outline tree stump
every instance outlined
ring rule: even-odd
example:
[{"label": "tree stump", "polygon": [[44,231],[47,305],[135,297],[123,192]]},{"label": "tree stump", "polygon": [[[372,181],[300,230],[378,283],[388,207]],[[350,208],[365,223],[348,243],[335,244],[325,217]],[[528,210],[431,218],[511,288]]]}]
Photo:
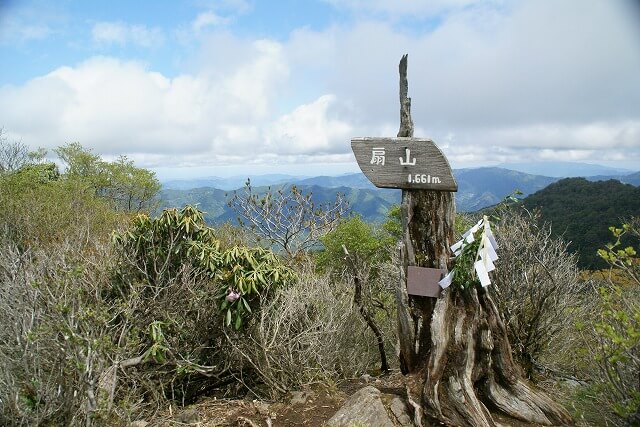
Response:
[{"label": "tree stump", "polygon": [[[410,400],[421,402],[424,418],[433,422],[454,426],[496,426],[490,411],[499,411],[516,419],[546,425],[572,424],[571,416],[542,392],[534,389],[523,377],[520,367],[514,362],[504,323],[490,295],[490,287],[465,290],[451,288],[445,289],[437,299],[408,295],[406,289],[406,272],[409,265],[447,269],[451,268],[450,247],[454,242],[454,228],[455,208],[453,193],[441,191],[403,190],[402,203],[403,238],[401,244],[401,279],[396,290],[400,344],[400,361],[402,373],[410,375],[408,390]],[[401,122],[399,137],[413,137],[413,127],[410,111],[411,101],[408,97],[407,60],[406,54],[400,62],[400,88]]]}]

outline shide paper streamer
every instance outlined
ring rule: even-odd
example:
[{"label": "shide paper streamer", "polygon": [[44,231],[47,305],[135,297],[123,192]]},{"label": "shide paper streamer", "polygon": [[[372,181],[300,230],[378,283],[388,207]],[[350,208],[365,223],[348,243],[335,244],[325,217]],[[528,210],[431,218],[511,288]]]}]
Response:
[{"label": "shide paper streamer", "polygon": [[[486,215],[465,233],[464,233],[461,240],[450,247],[456,259],[460,259],[465,252],[472,249],[473,243],[479,240],[478,248],[473,263],[473,273],[482,286],[485,287],[492,283],[488,273],[495,269],[494,262],[499,259],[496,251],[498,245],[492,232],[490,221]],[[465,268],[457,264],[444,278],[439,281],[440,287],[444,289],[450,286],[453,282],[459,268]]]}]

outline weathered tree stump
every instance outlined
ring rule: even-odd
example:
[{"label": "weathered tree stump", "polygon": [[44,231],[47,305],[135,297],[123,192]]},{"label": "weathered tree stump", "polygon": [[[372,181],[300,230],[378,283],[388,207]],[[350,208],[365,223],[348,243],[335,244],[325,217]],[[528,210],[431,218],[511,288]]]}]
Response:
[{"label": "weathered tree stump", "polygon": [[[438,299],[408,295],[406,289],[406,272],[409,265],[436,268],[451,268],[450,247],[454,242],[454,227],[455,209],[453,193],[445,191],[403,190],[402,199],[403,238],[401,245],[402,274],[396,290],[400,344],[400,360],[402,372],[411,376],[409,383],[419,387],[408,387],[409,400],[421,402],[424,418],[437,423],[454,426],[496,426],[490,411],[499,411],[514,418],[545,425],[572,424],[571,416],[562,407],[534,388],[524,379],[520,367],[514,362],[504,323],[490,295],[490,288],[463,290],[450,287],[442,292]],[[399,137],[413,137],[413,131],[410,111],[411,101],[408,97],[407,58],[405,54],[400,63],[400,88],[401,122]]]}]

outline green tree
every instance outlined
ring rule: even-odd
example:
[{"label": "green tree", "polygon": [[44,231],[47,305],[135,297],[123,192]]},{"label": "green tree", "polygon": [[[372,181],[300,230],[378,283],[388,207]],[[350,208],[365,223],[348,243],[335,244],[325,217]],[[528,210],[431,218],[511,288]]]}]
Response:
[{"label": "green tree", "polygon": [[[338,224],[335,230],[328,233],[320,239],[324,249],[317,254],[317,265],[322,270],[332,269],[335,271],[339,271],[348,265],[345,256],[343,246],[347,248],[348,252],[357,259],[358,268],[364,267],[363,263],[372,267],[374,274],[380,263],[389,259],[389,251],[385,249],[396,242],[394,237],[366,222],[359,216],[354,216]],[[387,223],[395,225],[392,221]]]},{"label": "green tree", "polygon": [[151,211],[156,204],[156,195],[161,187],[153,172],[145,169],[136,167],[133,162],[125,156],[120,156],[115,162],[106,162],[76,142],[60,147],[54,151],[66,165],[64,175],[65,179],[79,179],[90,184],[98,195],[109,200],[116,209],[128,212]]},{"label": "green tree", "polygon": [[29,161],[29,155],[27,147],[20,142],[13,141],[9,141],[5,134],[4,129],[0,127],[0,174],[9,173],[19,169]]},{"label": "green tree", "polygon": [[4,234],[25,250],[30,247],[40,248],[64,242],[76,244],[79,250],[85,247],[90,240],[98,240],[107,236],[120,222],[120,215],[116,214],[105,200],[97,196],[91,186],[81,180],[67,180],[59,179],[59,171],[54,163],[25,164],[17,171],[0,176],[0,227]]},{"label": "green tree", "polygon": [[398,241],[402,238],[401,210],[400,205],[394,205],[389,208],[386,221],[384,222],[382,226],[389,236]]},{"label": "green tree", "polygon": [[155,197],[161,186],[159,182],[156,178],[154,172],[144,169],[135,167],[132,160],[130,160],[125,156],[120,156],[116,161],[108,163],[102,162],[102,168],[107,182],[101,192],[103,196],[113,201],[116,206],[129,212],[148,211],[152,210],[156,203]]},{"label": "green tree", "polygon": [[640,258],[633,247],[623,245],[622,240],[628,235],[640,237],[640,219],[635,218],[619,227],[609,227],[615,241],[598,251],[598,255],[611,267],[608,286],[603,286],[599,289],[601,308],[595,327],[597,342],[596,360],[600,367],[606,396],[614,412],[622,418],[628,418],[629,425],[637,425],[640,421],[640,385],[637,380],[640,376]]},{"label": "green tree", "polygon": [[357,306],[362,317],[375,336],[379,352],[382,372],[387,372],[389,368],[386,355],[384,337],[377,318],[374,306],[386,311],[385,300],[389,301],[390,297],[384,286],[377,282],[382,263],[389,260],[389,252],[388,247],[397,240],[385,232],[377,229],[363,220],[358,216],[354,216],[340,223],[335,229],[321,238],[324,249],[317,255],[317,264],[320,270],[331,271],[334,277],[347,277],[353,284],[354,292],[353,303]]},{"label": "green tree", "polygon": [[101,180],[103,173],[101,166],[101,160],[99,156],[91,153],[91,151],[84,148],[77,141],[60,147],[54,150],[58,157],[67,165],[64,172],[67,177],[80,177],[93,181],[97,189],[102,184]]}]

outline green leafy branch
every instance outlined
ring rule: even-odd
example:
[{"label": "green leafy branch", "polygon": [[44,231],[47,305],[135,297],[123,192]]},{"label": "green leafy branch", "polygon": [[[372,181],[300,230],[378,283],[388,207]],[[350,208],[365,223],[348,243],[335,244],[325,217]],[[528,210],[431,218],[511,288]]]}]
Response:
[{"label": "green leafy branch", "polygon": [[469,290],[480,284],[480,282],[474,268],[474,264],[477,260],[480,246],[480,236],[483,230],[479,230],[474,234],[474,238],[473,242],[466,244],[463,243],[460,254],[455,259],[453,269],[452,284],[455,288],[463,290]]}]

